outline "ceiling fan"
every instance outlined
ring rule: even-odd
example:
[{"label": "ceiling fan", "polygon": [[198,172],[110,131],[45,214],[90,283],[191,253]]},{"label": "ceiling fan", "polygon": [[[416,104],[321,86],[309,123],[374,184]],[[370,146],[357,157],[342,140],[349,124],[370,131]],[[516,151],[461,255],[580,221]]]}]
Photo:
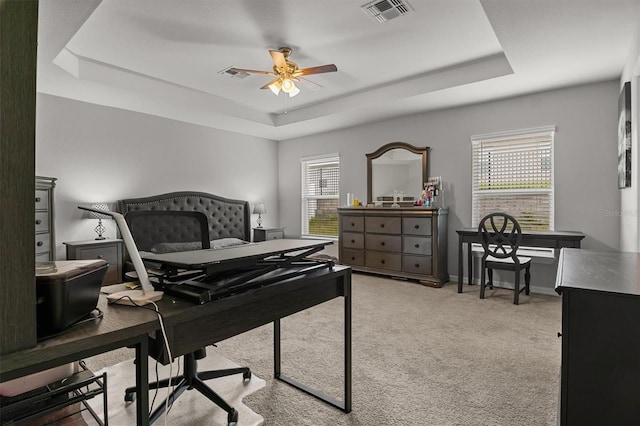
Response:
[{"label": "ceiling fan", "polygon": [[308,81],[301,76],[338,71],[336,65],[330,64],[307,68],[299,69],[297,64],[289,59],[292,50],[288,47],[283,47],[278,50],[268,50],[274,63],[273,71],[267,71],[237,68],[231,68],[230,71],[237,72],[243,72],[257,74],[262,74],[276,76],[273,80],[264,85],[261,89],[271,89],[274,94],[278,95],[281,90],[286,93],[291,97],[295,96],[301,91],[294,83],[303,80]]}]

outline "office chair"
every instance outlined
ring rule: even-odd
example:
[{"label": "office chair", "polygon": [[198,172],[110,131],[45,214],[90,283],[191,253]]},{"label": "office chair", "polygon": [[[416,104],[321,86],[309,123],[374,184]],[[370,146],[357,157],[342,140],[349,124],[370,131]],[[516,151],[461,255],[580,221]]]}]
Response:
[{"label": "office chair", "polygon": [[[522,237],[521,227],[515,218],[505,213],[492,213],[482,218],[477,229],[484,251],[481,261],[481,268],[482,272],[480,292],[480,298],[484,299],[486,285],[493,290],[493,269],[515,271],[514,304],[519,304],[519,294],[524,290],[527,296],[530,292],[530,273],[531,257],[517,256],[517,251],[520,245]],[[520,273],[523,268],[525,272],[525,287],[520,289]],[[486,284],[485,269],[486,269],[490,281]]]},{"label": "office chair", "polygon": [[[207,217],[202,212],[188,211],[151,211],[131,211],[126,214],[125,218],[139,251],[157,252],[186,251],[210,248],[209,232]],[[206,354],[206,348],[200,348],[194,352],[184,355],[183,364],[183,374],[173,378],[160,380],[149,384],[149,389],[157,389],[175,385],[174,391],[167,397],[169,406],[186,390],[195,389],[226,411],[228,415],[228,424],[235,424],[238,420],[238,412],[203,382],[207,380],[237,374],[243,374],[243,380],[251,379],[251,371],[248,367],[199,372],[197,368],[197,360],[204,358]],[[165,409],[165,401],[153,411],[150,417],[150,425],[161,416]],[[135,387],[130,387],[125,390],[125,401],[133,401],[135,394]]]}]

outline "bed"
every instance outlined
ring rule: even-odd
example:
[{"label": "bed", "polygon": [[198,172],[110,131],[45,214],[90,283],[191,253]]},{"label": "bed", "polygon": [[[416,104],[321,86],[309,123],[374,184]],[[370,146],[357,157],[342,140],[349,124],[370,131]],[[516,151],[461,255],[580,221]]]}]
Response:
[{"label": "bed", "polygon": [[[190,211],[203,213],[207,217],[209,236],[211,243],[211,248],[220,248],[232,245],[242,244],[250,241],[250,207],[248,201],[231,199],[208,193],[191,191],[183,191],[161,194],[147,197],[123,199],[117,202],[117,210],[124,215],[133,211],[155,210],[166,211]],[[163,226],[163,232],[158,233],[159,223],[148,222],[134,237],[139,251],[143,252],[162,253],[185,250],[185,244],[189,243],[190,237],[181,234],[189,233],[188,226],[174,222],[173,226]],[[183,241],[184,245],[170,246],[167,242]],[[198,241],[199,237],[193,237],[190,241]]]}]

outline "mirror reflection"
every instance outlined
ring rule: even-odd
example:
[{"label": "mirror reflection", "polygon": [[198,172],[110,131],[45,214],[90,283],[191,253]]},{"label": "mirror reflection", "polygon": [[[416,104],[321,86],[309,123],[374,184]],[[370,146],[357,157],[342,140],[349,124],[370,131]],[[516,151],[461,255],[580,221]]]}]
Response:
[{"label": "mirror reflection", "polygon": [[400,148],[396,148],[387,152],[377,159],[372,160],[372,189],[373,201],[393,201],[394,193],[398,194],[402,193],[402,199],[398,198],[401,201],[413,201],[421,191],[422,187],[422,175],[421,170],[422,160],[422,156]]},{"label": "mirror reflection", "polygon": [[366,154],[368,162],[367,166],[368,174],[368,203],[386,206],[393,205],[395,195],[400,204],[410,206],[419,197],[428,176],[427,165],[427,159],[428,147],[418,148],[403,142],[393,142],[382,147],[373,153]]}]

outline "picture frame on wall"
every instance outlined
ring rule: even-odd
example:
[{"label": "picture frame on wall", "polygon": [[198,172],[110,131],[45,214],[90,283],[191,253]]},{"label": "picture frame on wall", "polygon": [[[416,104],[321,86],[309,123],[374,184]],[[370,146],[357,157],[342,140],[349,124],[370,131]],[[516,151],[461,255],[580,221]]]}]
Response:
[{"label": "picture frame on wall", "polygon": [[619,96],[618,105],[618,188],[624,188],[631,187],[631,150],[632,146],[631,133],[631,83],[626,81]]}]

